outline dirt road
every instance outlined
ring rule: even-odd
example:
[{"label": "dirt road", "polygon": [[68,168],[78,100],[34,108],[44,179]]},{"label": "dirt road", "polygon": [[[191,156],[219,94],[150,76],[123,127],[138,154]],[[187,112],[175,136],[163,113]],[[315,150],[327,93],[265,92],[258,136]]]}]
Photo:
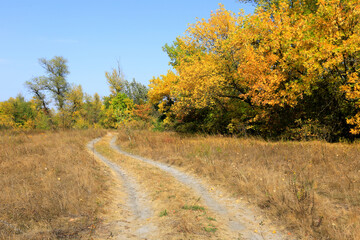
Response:
[{"label": "dirt road", "polygon": [[261,216],[257,210],[250,207],[238,199],[234,199],[202,181],[199,177],[188,174],[174,167],[122,151],[115,143],[116,136],[110,134],[103,138],[95,140],[88,144],[89,150],[93,152],[94,156],[108,166],[114,174],[114,180],[111,204],[107,207],[109,211],[103,216],[104,224],[95,232],[98,239],[110,238],[115,239],[277,239],[288,239],[274,229],[280,229],[271,225],[268,220]]}]

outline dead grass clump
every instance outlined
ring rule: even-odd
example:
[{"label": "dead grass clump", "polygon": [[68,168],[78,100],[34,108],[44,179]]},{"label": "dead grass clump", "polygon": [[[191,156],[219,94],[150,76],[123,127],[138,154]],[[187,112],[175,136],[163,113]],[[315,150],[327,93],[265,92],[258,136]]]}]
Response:
[{"label": "dead grass clump", "polygon": [[120,131],[118,143],[123,148],[136,154],[142,155],[153,159],[182,167],[186,170],[203,177],[213,184],[220,186],[236,196],[244,196],[250,201],[259,206],[272,218],[281,220],[287,227],[289,233],[321,239],[360,239],[360,148],[359,144],[332,144],[318,141],[308,142],[269,142],[252,139],[241,139],[218,136],[180,136],[174,133],[165,132],[133,131],[130,140],[126,133]]},{"label": "dead grass clump", "polygon": [[0,197],[0,238],[7,239],[36,239],[40,236],[40,239],[71,238],[78,238],[85,232],[89,234],[94,225],[98,221],[96,217],[99,209],[98,199],[106,189],[106,179],[99,174],[99,165],[86,150],[86,143],[92,139],[104,134],[103,130],[88,130],[84,131],[42,132],[38,133],[34,132],[2,132],[0,139],[0,184],[1,188]]}]

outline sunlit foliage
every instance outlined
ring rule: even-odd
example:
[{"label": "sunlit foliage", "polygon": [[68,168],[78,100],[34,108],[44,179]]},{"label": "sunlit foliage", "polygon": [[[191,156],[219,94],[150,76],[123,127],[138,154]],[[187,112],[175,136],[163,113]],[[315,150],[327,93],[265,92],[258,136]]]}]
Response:
[{"label": "sunlit foliage", "polygon": [[343,1],[339,0],[323,1],[280,1],[261,1],[253,15],[246,16],[242,13],[236,14],[226,10],[222,5],[208,20],[202,19],[189,27],[186,35],[177,38],[172,46],[165,45],[164,49],[168,54],[174,71],[152,80],[149,93],[150,101],[159,105],[159,110],[165,114],[167,121],[175,126],[195,123],[195,130],[215,132],[225,132],[258,133],[270,136],[279,136],[297,138],[301,135],[308,137],[320,137],[335,141],[341,137],[351,137],[350,133],[355,134],[360,133],[359,94],[359,24],[359,0]]}]

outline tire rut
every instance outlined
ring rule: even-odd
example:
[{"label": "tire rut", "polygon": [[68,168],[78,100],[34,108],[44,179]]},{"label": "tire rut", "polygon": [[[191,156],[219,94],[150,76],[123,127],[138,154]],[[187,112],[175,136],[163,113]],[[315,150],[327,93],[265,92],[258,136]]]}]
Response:
[{"label": "tire rut", "polygon": [[[102,139],[98,138],[93,140],[87,144],[87,148],[100,160],[111,169],[115,172],[122,184],[127,196],[126,206],[131,212],[130,217],[124,221],[117,221],[122,223],[123,226],[125,222],[126,224],[122,227],[128,232],[135,228],[132,232],[133,236],[135,235],[137,239],[147,239],[147,236],[152,232],[156,230],[156,227],[150,223],[145,222],[147,221],[145,220],[153,215],[153,211],[149,206],[148,199],[145,193],[141,191],[139,186],[135,180],[121,168],[116,164],[112,162],[95,150],[94,145]],[[129,239],[126,237],[121,232],[117,239]]]},{"label": "tire rut", "polygon": [[253,213],[253,211],[240,203],[233,204],[237,200],[230,198],[224,198],[219,191],[216,192],[218,196],[209,193],[208,189],[210,189],[208,186],[202,183],[196,178],[171,166],[129,153],[122,150],[115,143],[117,137],[113,137],[110,142],[110,146],[119,153],[132,158],[142,161],[158,168],[168,173],[183,184],[193,189],[204,201],[207,206],[214,212],[227,219],[229,228],[234,232],[241,234],[242,238],[238,239],[245,239],[258,240],[267,239],[272,240],[289,239],[284,237],[279,233],[266,228],[261,224],[263,221]]}]

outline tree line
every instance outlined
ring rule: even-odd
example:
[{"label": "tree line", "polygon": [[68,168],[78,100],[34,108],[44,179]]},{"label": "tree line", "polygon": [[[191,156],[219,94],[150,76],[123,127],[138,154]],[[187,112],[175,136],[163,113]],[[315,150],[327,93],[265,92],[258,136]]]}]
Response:
[{"label": "tree line", "polygon": [[149,95],[150,102],[157,105],[164,119],[164,124],[179,131],[188,132],[229,133],[240,135],[259,135],[267,138],[284,139],[306,139],[321,138],[330,141],[337,141],[343,139],[354,139],[360,132],[360,5],[358,0],[256,0],[257,7],[253,15],[236,14],[227,10],[222,6],[207,19],[200,20],[190,26],[185,35],[179,37],[170,45],[165,45],[164,49],[168,54],[172,68],[166,75],[155,77],[151,80]]},{"label": "tree line", "polygon": [[[159,130],[169,129],[181,132],[195,132],[229,134],[240,136],[254,135],[272,139],[325,139],[329,141],[352,140],[360,135],[360,0],[253,0],[257,5],[254,15],[246,15],[242,12],[236,14],[227,10],[222,6],[207,19],[200,20],[190,26],[185,35],[177,37],[172,44],[167,44],[162,48],[169,56],[171,68],[168,73],[151,79],[149,88],[135,81],[126,81],[120,67],[104,73],[112,94],[101,99],[98,94],[91,96],[83,92],[81,85],[71,85],[65,80],[69,73],[66,58],[56,57],[50,60],[40,59],[40,63],[47,74],[25,83],[34,98],[27,103],[22,96],[0,103],[0,128],[38,128],[42,129],[103,127],[114,128],[125,126],[145,126]],[[48,106],[51,99],[56,108],[52,109]]]},{"label": "tree line", "polygon": [[[104,127],[107,128],[116,128],[127,122],[134,121],[148,121],[147,113],[151,110],[147,103],[147,94],[148,88],[134,79],[131,82],[126,80],[119,67],[110,73],[106,71],[105,76],[110,87],[111,94],[101,99],[97,92],[92,96],[84,93],[81,85],[70,84],[66,79],[69,73],[67,61],[64,57],[56,56],[49,60],[42,58],[38,61],[45,71],[45,76],[36,77],[25,83],[25,87],[29,90],[33,97],[30,101],[26,101],[24,97],[20,95],[16,97],[0,103],[0,129],[55,129],[78,128],[78,129]],[[55,109],[51,107],[55,105]]]}]

